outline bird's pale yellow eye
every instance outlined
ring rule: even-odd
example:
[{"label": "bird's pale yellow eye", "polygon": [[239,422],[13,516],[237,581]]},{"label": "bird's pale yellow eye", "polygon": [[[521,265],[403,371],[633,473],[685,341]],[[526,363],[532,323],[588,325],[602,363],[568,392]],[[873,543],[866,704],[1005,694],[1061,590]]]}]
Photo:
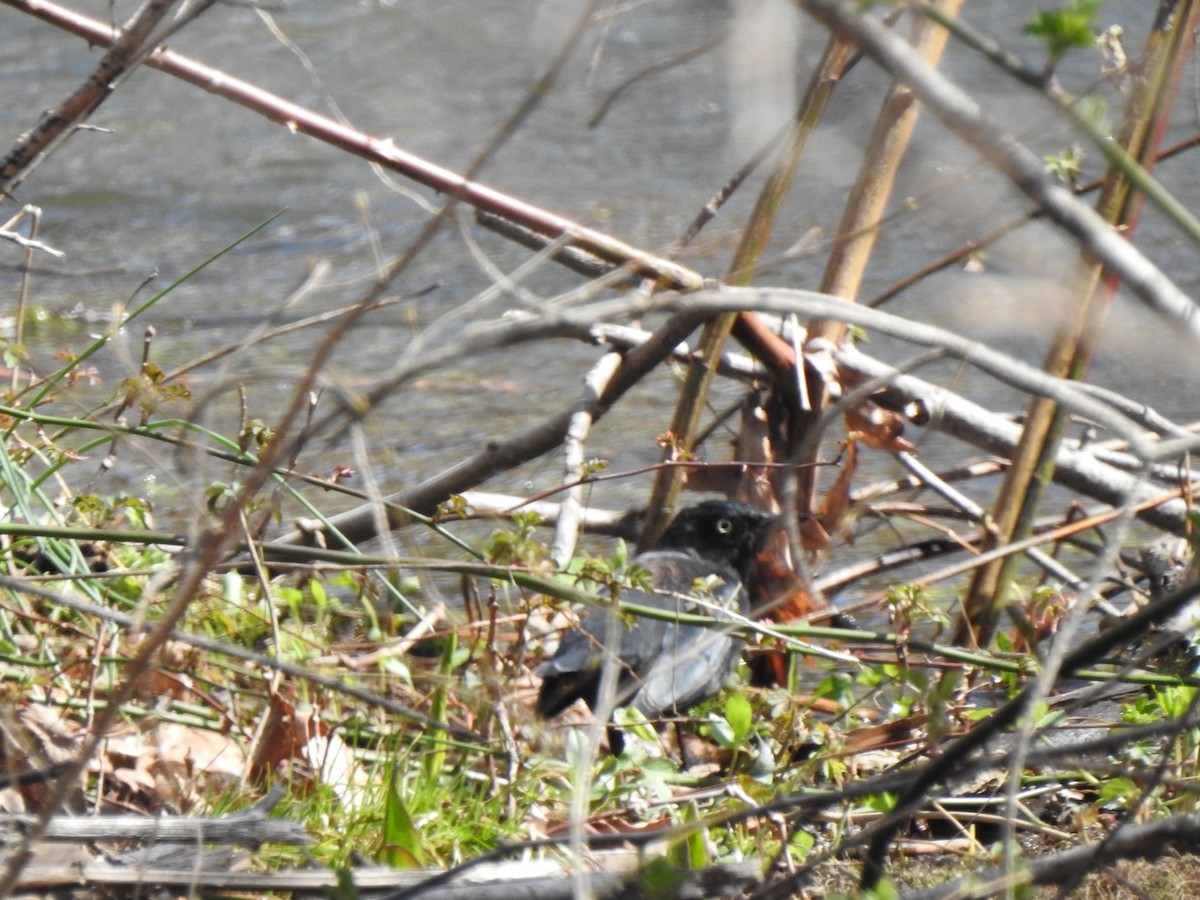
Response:
[{"label": "bird's pale yellow eye", "polygon": [[733,530],[733,523],[730,519],[724,518],[717,521],[716,526],[717,532],[724,535],[731,533]]}]

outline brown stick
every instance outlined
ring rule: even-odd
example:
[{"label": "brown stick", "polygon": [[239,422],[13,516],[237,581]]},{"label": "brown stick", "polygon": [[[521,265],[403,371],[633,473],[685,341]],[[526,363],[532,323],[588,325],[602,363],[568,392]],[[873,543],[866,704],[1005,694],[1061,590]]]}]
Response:
[{"label": "brown stick", "polygon": [[[903,81],[896,80],[885,98],[867,146],[859,172],[846,205],[838,232],[839,237],[828,260],[820,290],[856,301],[868,262],[876,242],[898,170],[906,152],[917,121],[918,107],[913,93]],[[924,19],[916,19],[911,39],[915,49],[928,65],[935,67],[943,52],[949,35],[945,30]],[[823,337],[837,344],[844,338],[845,328],[839,321],[815,320],[808,325],[809,338]],[[937,0],[942,13],[951,18],[957,15],[963,0]]]}]

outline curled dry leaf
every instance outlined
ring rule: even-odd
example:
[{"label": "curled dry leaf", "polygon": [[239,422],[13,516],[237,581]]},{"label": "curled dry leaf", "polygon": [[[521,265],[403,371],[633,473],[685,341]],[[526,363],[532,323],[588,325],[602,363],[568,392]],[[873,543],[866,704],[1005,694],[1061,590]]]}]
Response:
[{"label": "curled dry leaf", "polygon": [[916,453],[916,447],[903,437],[905,421],[901,415],[893,411],[885,409],[870,401],[866,401],[846,411],[845,420],[847,433],[850,438],[857,438],[873,449],[894,453],[901,452]]},{"label": "curled dry leaf", "polygon": [[152,771],[155,761],[155,754],[152,747],[148,747],[143,739],[143,735],[133,730],[124,733],[110,736],[104,743],[102,756],[99,761],[100,767],[107,779],[111,779],[122,789],[119,796],[114,796],[110,793],[108,799],[125,805],[134,802],[157,806],[159,797],[158,786]]},{"label": "curled dry leaf", "polygon": [[828,608],[823,600],[809,592],[788,561],[786,536],[779,532],[774,534],[757,556],[749,583],[752,613],[757,617],[768,617],[777,622],[795,621]]},{"label": "curled dry leaf", "polygon": [[846,751],[856,754],[871,751],[895,749],[923,739],[929,716],[923,714],[856,728],[846,734]]},{"label": "curled dry leaf", "polygon": [[819,518],[812,517],[802,520],[799,525],[801,544],[804,549],[813,552],[823,551],[833,546],[833,540]]},{"label": "curled dry leaf", "polygon": [[715,465],[687,466],[684,486],[686,490],[696,492],[710,492],[723,494],[729,496],[736,494],[740,482],[746,469],[742,466],[719,464]]},{"label": "curled dry leaf", "polygon": [[[312,708],[300,709],[277,694],[272,694],[267,722],[250,767],[252,781],[262,781],[268,772],[303,769],[313,773],[313,778],[329,787],[348,810],[358,809],[365,802],[366,775],[358,765],[349,748],[336,732],[323,722]],[[303,763],[301,767],[294,766],[296,762]]]},{"label": "curled dry leaf", "polygon": [[219,788],[235,783],[242,775],[245,765],[245,755],[240,745],[228,735],[175,723],[164,723],[156,730],[155,743],[158,754],[156,773],[170,780],[182,798],[199,787],[204,789]]}]

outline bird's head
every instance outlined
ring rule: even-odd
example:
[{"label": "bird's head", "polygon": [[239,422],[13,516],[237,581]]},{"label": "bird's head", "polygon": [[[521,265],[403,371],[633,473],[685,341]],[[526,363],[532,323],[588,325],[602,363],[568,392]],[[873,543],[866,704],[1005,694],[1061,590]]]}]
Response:
[{"label": "bird's head", "polygon": [[666,549],[687,552],[707,561],[731,567],[744,577],[772,526],[778,522],[778,517],[738,502],[723,500],[710,500],[682,509],[677,515],[655,545],[653,549]]}]

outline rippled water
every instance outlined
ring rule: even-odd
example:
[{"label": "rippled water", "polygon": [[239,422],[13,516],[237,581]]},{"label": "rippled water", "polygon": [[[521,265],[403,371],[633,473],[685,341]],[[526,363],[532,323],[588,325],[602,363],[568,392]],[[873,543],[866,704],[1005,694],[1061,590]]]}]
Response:
[{"label": "rippled water", "polygon": [[[152,273],[156,290],[281,210],[278,220],[167,297],[144,320],[158,329],[151,352],[165,369],[242,338],[282,304],[318,260],[333,265],[325,286],[279,314],[290,322],[360,297],[376,270],[375,247],[387,258],[399,253],[426,222],[426,212],[403,191],[387,186],[363,163],[160,73],[144,70],[122,85],[91,120],[101,131],[79,133],[24,184],[18,198],[44,209],[41,239],[67,253],[62,261],[39,258],[32,296],[36,306],[61,315],[36,328],[29,340],[43,371],[59,349],[78,350]],[[723,35],[748,4],[710,0],[662,0],[623,9],[589,33],[561,79],[480,176],[486,183],[653,250],[667,246],[744,159],[750,145],[780,124],[825,42],[820,27],[783,17],[629,88],[597,128],[587,123],[610,92],[632,73]],[[171,47],[313,108],[329,113],[331,100],[353,125],[453,169],[464,169],[542,74],[581,6],[576,0],[360,2],[286,3],[273,18],[321,78],[319,82],[251,9],[218,7],[170,41]],[[559,341],[522,357],[491,356],[436,373],[393,399],[365,422],[371,459],[386,490],[411,483],[532,420],[562,408],[598,351]],[[863,292],[865,297],[1025,207],[971,151],[925,116],[897,196],[913,198],[882,238]],[[1026,228],[991,251],[982,276],[952,270],[894,300],[892,310],[965,330],[1037,362],[1056,302],[1052,291],[1074,254],[1046,225]],[[410,298],[373,314],[334,354],[327,390],[349,392],[389,366],[417,328],[450,317],[490,283],[455,229],[446,229],[394,286]],[[816,229],[834,230],[885,80],[864,63],[840,86],[780,223],[778,253]],[[6,146],[85,77],[100,55],[75,38],[0,6],[0,74],[9,90],[0,110],[0,145]],[[1191,391],[1196,353],[1131,304],[1124,304],[1097,367],[1098,378],[1184,419],[1196,416]],[[214,422],[227,428],[241,408],[232,384],[244,385],[248,415],[269,419],[310,358],[321,331],[312,329],[272,340],[221,368],[200,369],[190,382],[198,396],[215,390]],[[674,385],[665,372],[636,393],[597,429],[590,451],[622,468],[652,462],[674,403]],[[958,50],[947,67],[1040,154],[1058,152],[1069,141],[1044,103],[998,76],[990,66]],[[721,275],[759,181],[754,179],[684,260],[709,276]],[[1196,250],[1150,214],[1139,239],[1187,291],[1197,288]],[[143,335],[139,324],[93,360],[107,390],[136,369]],[[1028,16],[1027,4],[990,4],[974,12],[999,36],[1033,53],[1019,29]],[[772,270],[761,282],[814,287],[825,257],[818,251]],[[301,463],[319,472],[354,459],[346,434],[316,442]],[[1161,177],[1189,203],[1200,189],[1192,157],[1162,167]],[[1127,23],[1130,48],[1136,52],[1149,4],[1105,3],[1105,15]],[[527,253],[468,224],[484,251],[505,270],[520,264]],[[169,457],[161,471],[129,453],[115,476],[133,479],[190,474]],[[547,297],[578,285],[575,276],[549,267],[530,279],[530,289]],[[0,243],[0,284],[12,305],[21,253]],[[549,458],[519,475],[531,483],[551,483],[560,463]],[[986,382],[975,385],[988,402],[1015,406],[1018,400]],[[922,436],[923,451],[954,457],[962,448]],[[869,349],[899,359],[909,351],[893,342],[875,341]],[[104,18],[111,4],[79,1],[75,8]],[[1195,129],[1194,115],[1184,112],[1174,134]],[[526,490],[519,480],[492,485],[500,490]],[[957,385],[961,373],[946,367],[942,377]],[[498,315],[510,298],[485,311]]]}]

